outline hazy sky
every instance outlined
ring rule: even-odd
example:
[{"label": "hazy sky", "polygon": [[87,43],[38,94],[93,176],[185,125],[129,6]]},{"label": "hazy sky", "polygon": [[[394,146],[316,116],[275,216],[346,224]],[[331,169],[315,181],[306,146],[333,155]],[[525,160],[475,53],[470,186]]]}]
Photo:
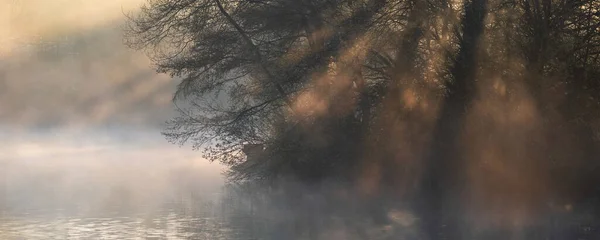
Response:
[{"label": "hazy sky", "polygon": [[199,176],[198,182],[218,183],[222,168],[216,164],[209,164],[201,158],[201,153],[169,144],[160,135],[162,124],[174,114],[170,100],[177,82],[164,75],[155,74],[150,62],[142,53],[128,49],[122,44],[124,13],[135,10],[145,1],[141,0],[0,0],[0,160],[9,160],[8,175],[12,183],[18,185],[16,181],[31,182],[43,172],[58,171],[67,174],[92,170],[96,173],[83,177],[100,185],[106,185],[109,178],[113,182],[127,182],[129,186],[152,181],[158,187],[173,170],[187,169],[190,175]]},{"label": "hazy sky", "polygon": [[0,114],[1,123],[29,127],[67,126],[115,124],[133,124],[139,127],[150,126],[156,127],[170,117],[170,99],[176,82],[163,75],[155,74],[148,59],[141,52],[135,52],[122,45],[122,26],[125,12],[133,11],[142,4],[140,0],[105,1],[101,0],[0,0],[0,9],[6,13],[0,13],[4,18],[0,23],[0,39],[3,47],[0,60],[0,77],[3,78],[1,89]]}]

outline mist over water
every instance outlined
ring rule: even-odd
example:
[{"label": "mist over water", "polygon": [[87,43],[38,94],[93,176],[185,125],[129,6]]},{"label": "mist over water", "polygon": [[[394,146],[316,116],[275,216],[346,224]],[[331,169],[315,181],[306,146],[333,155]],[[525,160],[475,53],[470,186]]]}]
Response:
[{"label": "mist over water", "polygon": [[[130,239],[132,229],[138,231],[142,223],[151,224],[156,221],[156,234],[178,233],[165,225],[192,224],[197,217],[207,218],[215,217],[212,204],[218,205],[223,181],[221,176],[222,168],[199,157],[197,152],[187,151],[167,143],[158,132],[152,132],[121,129],[104,129],[82,133],[70,133],[66,130],[56,130],[41,132],[21,133],[9,141],[3,141],[2,168],[2,220],[0,227],[5,239],[46,239],[55,237],[59,239],[97,239],[113,234],[116,239]],[[90,235],[77,236],[77,228],[89,228]],[[59,237],[69,231],[74,235],[69,238]],[[200,213],[204,211],[204,215],[193,216],[184,214]],[[93,225],[104,226],[99,229]]]},{"label": "mist over water", "polygon": [[168,143],[161,134],[164,122],[173,116],[173,108],[170,101],[176,82],[164,75],[156,75],[144,54],[126,49],[122,42],[122,27],[125,12],[136,9],[143,1],[24,1],[0,0],[0,239],[229,239],[225,222],[217,212],[223,185],[222,166],[203,159],[200,152]]},{"label": "mist over water", "polygon": [[[166,144],[160,135],[128,130],[118,130],[118,135],[110,132],[94,132],[64,136],[60,132],[30,134],[28,141],[17,140],[3,145],[7,149],[12,150],[11,156],[4,156],[6,176],[6,198],[9,209],[23,209],[55,206],[59,208],[81,207],[101,212],[103,205],[110,206],[110,201],[137,206],[151,206],[174,200],[182,194],[205,193],[209,195],[218,192],[221,185],[220,168],[207,162],[198,156],[196,152],[187,151]],[[133,143],[132,139],[144,139]]]}]

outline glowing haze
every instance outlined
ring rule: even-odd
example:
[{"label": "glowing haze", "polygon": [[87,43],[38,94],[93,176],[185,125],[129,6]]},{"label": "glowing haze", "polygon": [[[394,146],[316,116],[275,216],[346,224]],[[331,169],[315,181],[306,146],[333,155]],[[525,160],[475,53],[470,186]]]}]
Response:
[{"label": "glowing haze", "polygon": [[162,124],[173,115],[170,99],[177,82],[168,77],[154,73],[149,60],[141,53],[127,49],[122,43],[122,26],[126,13],[138,9],[144,0],[105,1],[101,0],[0,0],[0,158],[7,185],[5,191],[9,204],[28,205],[42,204],[49,189],[62,201],[69,199],[74,204],[85,204],[72,195],[82,189],[95,189],[95,200],[108,202],[110,189],[119,188],[127,189],[139,205],[156,203],[157,197],[165,196],[185,184],[209,194],[220,186],[222,166],[202,160],[201,154],[169,144],[160,135]]}]

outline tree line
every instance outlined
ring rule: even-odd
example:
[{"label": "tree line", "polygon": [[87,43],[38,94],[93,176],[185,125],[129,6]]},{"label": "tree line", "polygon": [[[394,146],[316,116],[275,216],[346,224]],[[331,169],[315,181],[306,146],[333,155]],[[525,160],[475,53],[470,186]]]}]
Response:
[{"label": "tree line", "polygon": [[[577,227],[558,232],[551,230],[547,235],[594,238],[588,226],[596,222],[598,200],[600,121],[600,0],[305,0],[152,0],[129,18],[125,40],[130,47],[146,51],[153,60],[158,72],[169,74],[181,81],[173,98],[180,115],[169,122],[164,135],[175,144],[191,143],[195,149],[202,149],[209,160],[218,161],[230,167],[229,176],[232,182],[258,184],[269,189],[286,189],[287,182],[294,181],[319,190],[327,182],[337,182],[336,189],[352,193],[357,202],[357,218],[367,218],[381,225],[389,224],[389,211],[406,205],[418,219],[415,226],[419,239],[469,239],[484,236],[485,227],[519,229],[525,239],[542,239],[541,230],[530,232],[548,212],[586,213],[592,216],[584,231]],[[348,198],[327,191],[337,204]],[[285,201],[300,201],[301,197],[292,197]]]}]

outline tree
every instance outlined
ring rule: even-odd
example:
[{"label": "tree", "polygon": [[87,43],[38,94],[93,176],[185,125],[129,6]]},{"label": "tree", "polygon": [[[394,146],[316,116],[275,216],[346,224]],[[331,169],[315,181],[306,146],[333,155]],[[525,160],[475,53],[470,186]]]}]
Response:
[{"label": "tree", "polygon": [[[283,181],[293,179],[321,193],[323,182],[343,182],[344,190],[359,188],[359,217],[367,216],[381,225],[389,224],[388,212],[400,206],[399,201],[411,202],[420,219],[419,228],[423,239],[467,239],[472,231],[465,221],[469,207],[463,203],[479,190],[473,182],[493,181],[484,174],[489,170],[478,166],[490,161],[506,166],[523,179],[536,180],[543,189],[537,198],[526,199],[528,208],[545,209],[534,200],[550,195],[580,202],[589,201],[596,192],[588,183],[595,180],[595,170],[583,171],[586,167],[596,166],[600,106],[597,94],[600,45],[598,0],[563,1],[555,0],[469,0],[460,5],[448,0],[316,0],[304,1],[282,0],[153,0],[130,20],[128,42],[132,47],[148,50],[160,71],[181,79],[174,99],[181,114],[171,122],[165,134],[171,141],[182,144],[190,141],[196,149],[202,148],[210,160],[222,162],[229,166],[232,181],[287,188]],[[486,190],[484,195],[508,199],[528,189],[514,184],[501,191]],[[254,159],[243,152],[244,146],[260,146],[259,158]],[[520,114],[528,114],[530,121],[512,121]],[[290,201],[304,201],[289,188]],[[483,153],[493,151],[503,153],[490,157]],[[519,136],[529,137],[530,141],[519,140]],[[527,146],[518,148],[517,141]],[[559,143],[567,138],[570,144]],[[551,177],[560,175],[560,182]],[[331,194],[329,198],[342,201]]]},{"label": "tree", "polygon": [[[175,99],[185,99],[194,112],[186,108],[181,109],[182,116],[174,120],[166,134],[172,140],[182,142],[192,140],[196,148],[208,143],[214,155],[208,156],[213,160],[218,158],[231,165],[241,156],[239,151],[242,143],[268,141],[270,124],[276,121],[290,121],[291,101],[297,94],[308,86],[311,75],[327,67],[330,57],[338,53],[356,28],[352,23],[365,17],[360,12],[336,25],[341,28],[333,34],[327,33],[335,26],[322,26],[320,30],[315,27],[323,25],[312,18],[307,22],[309,16],[329,17],[333,21],[344,18],[351,13],[339,6],[345,1],[311,1],[300,3],[293,1],[154,1],[143,8],[141,14],[131,18],[128,39],[129,46],[151,50],[151,55],[156,62],[158,71],[182,78]],[[281,17],[289,18],[289,21],[280,21]]]}]

